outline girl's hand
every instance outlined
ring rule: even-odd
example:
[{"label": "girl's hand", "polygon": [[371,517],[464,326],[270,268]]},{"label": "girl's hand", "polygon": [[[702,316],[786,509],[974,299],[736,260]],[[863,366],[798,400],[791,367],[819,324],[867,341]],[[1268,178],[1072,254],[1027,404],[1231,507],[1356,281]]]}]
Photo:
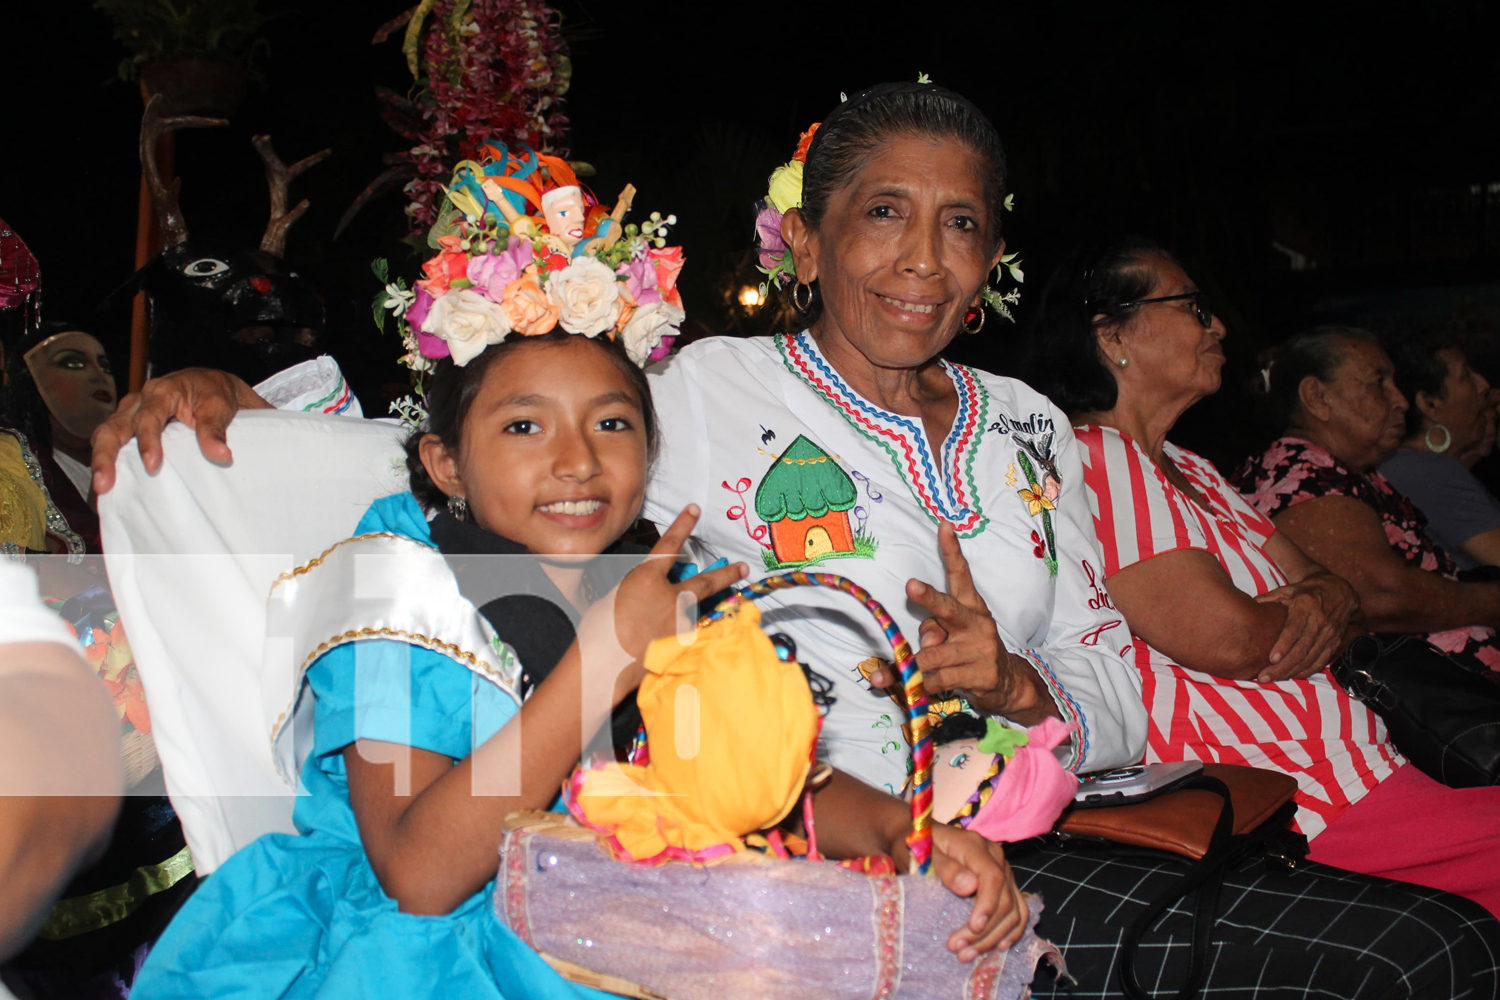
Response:
[{"label": "girl's hand", "polygon": [[647,645],[654,639],[691,632],[695,625],[694,615],[697,604],[745,577],[748,571],[745,562],[706,571],[675,584],[669,582],[668,573],[679,555],[699,517],[700,511],[696,505],[689,505],[663,534],[644,562],[629,573],[616,588],[614,604],[614,619],[616,639],[622,649],[637,663],[642,659]]},{"label": "girl's hand", "polygon": [[[1019,940],[1029,921],[1029,909],[1016,883],[1001,846],[971,832],[943,824],[934,824],[933,872],[951,892],[962,897],[974,897],[969,921],[949,935],[947,946],[961,961],[968,962],[995,948],[1008,949]],[[903,827],[902,834],[894,839],[888,852],[895,858],[899,870],[907,870],[910,855],[905,843]]]},{"label": "girl's hand", "polygon": [[1311,574],[1299,581],[1267,592],[1255,598],[1258,603],[1280,603],[1287,607],[1287,619],[1269,657],[1269,666],[1255,678],[1262,683],[1310,677],[1324,669],[1343,645],[1344,636],[1351,619],[1359,610],[1358,593],[1342,578],[1326,571]]}]

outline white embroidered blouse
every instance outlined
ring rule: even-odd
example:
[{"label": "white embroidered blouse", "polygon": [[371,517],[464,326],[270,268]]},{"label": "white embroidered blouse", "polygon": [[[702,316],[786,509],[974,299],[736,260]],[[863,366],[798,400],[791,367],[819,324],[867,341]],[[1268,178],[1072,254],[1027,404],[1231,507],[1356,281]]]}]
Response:
[{"label": "white embroidered blouse", "polygon": [[[1078,735],[1060,751],[1073,770],[1095,770],[1133,763],[1142,757],[1147,730],[1139,674],[1120,657],[1129,632],[1108,600],[1076,442],[1066,417],[1048,399],[1018,381],[946,363],[960,400],[954,426],[934,456],[920,421],[884,410],[853,393],[807,334],[753,339],[712,338],[691,345],[649,373],[663,437],[644,515],[664,527],[690,502],[703,510],[692,544],[701,566],[720,557],[750,563],[752,578],[799,568],[848,576],[883,603],[914,647],[924,611],[905,598],[905,583],[914,577],[945,589],[935,526],[944,518],[955,526],[976,581],[1009,649],[1026,657],[1045,681],[1065,720],[1078,723]],[[822,754],[837,767],[895,793],[904,785],[908,752],[893,703],[865,683],[858,664],[870,657],[890,658],[890,648],[875,620],[849,596],[799,587],[760,600],[766,628],[792,637],[802,660],[833,681],[835,704],[824,724]]]}]

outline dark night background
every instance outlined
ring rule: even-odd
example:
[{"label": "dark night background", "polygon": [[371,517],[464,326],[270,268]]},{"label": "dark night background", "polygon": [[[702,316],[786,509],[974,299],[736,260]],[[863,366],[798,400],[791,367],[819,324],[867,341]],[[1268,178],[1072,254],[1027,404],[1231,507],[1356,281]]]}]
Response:
[{"label": "dark night background", "polygon": [[[759,332],[771,317],[746,314],[732,299],[736,288],[759,281],[750,264],[751,205],[803,130],[847,92],[923,71],[987,109],[1007,143],[1016,209],[1005,223],[1027,273],[1020,320],[1055,260],[1072,242],[1122,227],[1153,235],[1179,254],[1230,328],[1225,388],[1182,421],[1173,437],[1227,466],[1246,453],[1261,432],[1242,389],[1261,349],[1314,320],[1351,319],[1383,326],[1460,325],[1481,365],[1492,365],[1500,322],[1500,81],[1493,56],[1499,18],[1490,4],[1115,4],[1071,2],[902,5],[559,2],[576,72],[567,98],[573,156],[599,168],[591,184],[609,202],[627,179],[639,187],[637,207],[677,213],[689,264],[682,281],[690,316],[710,332]],[[377,117],[373,87],[410,88],[398,40],[372,47],[371,34],[410,0],[264,0],[273,20],[257,86],[226,130],[179,132],[176,162],[188,226],[256,241],[266,222],[266,185],[248,137],[269,131],[286,162],[328,145],[335,154],[292,186],[313,208],[292,231],[286,257],[321,284],[338,355],[371,413],[401,375],[396,337],[377,333],[369,318],[371,258],[385,255],[408,274],[418,265],[403,246],[399,193],[372,205],[335,244],[335,222],[380,166],[379,155],[407,145]],[[124,51],[86,0],[61,0],[8,13],[8,126],[0,160],[0,211],[41,258],[47,314],[82,316],[131,273],[139,174],[136,149],[141,103],[135,87],[112,79]],[[954,346],[961,359],[1004,372],[1020,333],[991,319],[984,333]],[[117,310],[99,321],[123,371],[129,310]]]}]

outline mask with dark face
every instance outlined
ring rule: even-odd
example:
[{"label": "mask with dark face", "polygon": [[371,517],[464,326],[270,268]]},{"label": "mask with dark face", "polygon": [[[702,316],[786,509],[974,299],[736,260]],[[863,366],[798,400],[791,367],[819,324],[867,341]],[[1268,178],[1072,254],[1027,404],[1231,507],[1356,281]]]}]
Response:
[{"label": "mask with dark face", "polygon": [[161,255],[140,271],[131,285],[146,290],[150,301],[150,373],[153,377],[192,366],[226,370],[253,385],[276,373],[320,354],[325,315],[323,299],[310,283],[282,261],[287,230],[309,207],[305,199],[288,211],[287,192],[291,179],[328,155],[328,149],[288,166],[278,158],[267,135],[252,140],[266,167],[271,196],[271,218],[259,248],[251,249],[214,240],[190,238],[178,205],[178,181],[165,185],[154,161],[158,136],[176,128],[226,124],[223,120],[189,116],[165,117],[154,98],[142,119],[141,158],[166,245]]},{"label": "mask with dark face", "polygon": [[191,240],[168,249],[144,272],[142,283],[151,300],[150,366],[152,376],[189,367],[206,367],[229,371],[253,385],[290,366],[317,356],[323,337],[324,307],[322,298],[310,283],[276,256],[266,252]]}]

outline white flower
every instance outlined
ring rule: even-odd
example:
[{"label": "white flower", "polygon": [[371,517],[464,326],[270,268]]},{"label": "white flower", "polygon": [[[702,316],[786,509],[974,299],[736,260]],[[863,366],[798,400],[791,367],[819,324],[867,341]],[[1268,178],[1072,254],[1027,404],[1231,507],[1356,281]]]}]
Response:
[{"label": "white flower", "polygon": [[510,319],[503,307],[471,289],[450,290],[435,300],[422,325],[423,332],[437,336],[447,343],[455,364],[462,367],[484,350],[487,345],[501,343],[511,331]]},{"label": "white flower", "polygon": [[567,267],[547,278],[545,290],[549,299],[559,312],[559,323],[567,332],[594,337],[613,329],[619,318],[622,307],[615,273],[606,265],[591,256],[583,256],[573,260]]},{"label": "white flower", "polygon": [[414,301],[416,294],[414,290],[403,289],[394,283],[390,283],[385,286],[387,297],[384,307],[392,311],[394,317],[398,318],[402,316]]},{"label": "white flower", "polygon": [[658,301],[639,306],[632,315],[620,335],[620,341],[632,361],[638,365],[644,365],[663,337],[674,334],[686,315],[681,308],[662,301]]}]

